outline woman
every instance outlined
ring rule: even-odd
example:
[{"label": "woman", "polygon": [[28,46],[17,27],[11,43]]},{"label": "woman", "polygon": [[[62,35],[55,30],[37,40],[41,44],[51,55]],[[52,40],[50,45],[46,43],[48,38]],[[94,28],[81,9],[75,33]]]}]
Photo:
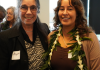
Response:
[{"label": "woman", "polygon": [[87,26],[87,21],[85,16],[83,4],[81,0],[58,0],[57,7],[55,9],[55,18],[54,16],[55,26],[56,30],[51,32],[48,36],[49,42],[49,50],[45,53],[50,56],[46,62],[46,63],[44,67],[43,65],[43,69],[47,68],[45,66],[50,67],[48,66],[50,66],[52,70],[100,70],[100,47],[99,42],[95,34],[91,28]]},{"label": "woman", "polygon": [[41,23],[37,15],[38,11],[39,13],[40,5],[38,0],[18,0],[18,6],[19,20],[16,24],[16,25],[11,28],[0,33],[0,70],[39,70],[43,64],[45,59],[42,58],[43,53],[48,49],[47,47],[48,45],[47,40],[47,36],[49,32],[48,26],[44,23]]},{"label": "woman", "polygon": [[8,8],[7,9],[6,19],[5,23],[2,23],[1,26],[1,30],[5,30],[10,28],[14,25],[17,18],[16,9],[16,8],[12,6]]},{"label": "woman", "polygon": [[4,17],[5,19],[6,14],[6,10],[1,6],[0,7],[0,32],[2,28],[1,29],[1,24],[2,24]]}]

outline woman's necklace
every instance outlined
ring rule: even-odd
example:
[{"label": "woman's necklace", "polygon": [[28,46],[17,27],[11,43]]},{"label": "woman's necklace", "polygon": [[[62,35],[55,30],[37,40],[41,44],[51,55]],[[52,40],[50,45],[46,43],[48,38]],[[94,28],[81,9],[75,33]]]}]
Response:
[{"label": "woman's necklace", "polygon": [[64,38],[63,36],[63,41],[66,47],[68,46],[66,45],[71,41],[69,40],[67,44],[64,39]]},{"label": "woman's necklace", "polygon": [[63,36],[63,41],[66,47],[67,47],[67,42],[66,44]]}]

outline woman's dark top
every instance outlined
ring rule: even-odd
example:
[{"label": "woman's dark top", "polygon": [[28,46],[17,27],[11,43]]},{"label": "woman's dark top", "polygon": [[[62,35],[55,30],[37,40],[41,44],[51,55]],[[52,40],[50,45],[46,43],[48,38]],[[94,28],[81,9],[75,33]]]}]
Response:
[{"label": "woman's dark top", "polygon": [[[2,31],[10,28],[9,25],[10,22],[9,21],[5,21],[5,22],[0,24],[0,33]],[[12,26],[14,26],[15,23],[14,22]]]},{"label": "woman's dark top", "polygon": [[71,48],[67,48],[57,47],[57,51],[55,50],[53,51],[51,59],[51,64],[52,70],[74,70],[75,67],[77,62],[72,60],[68,58],[68,51],[72,49]]},{"label": "woman's dark top", "polygon": [[[74,49],[71,47],[65,48],[57,46],[57,51],[55,50],[53,51],[51,59],[51,64],[52,70],[74,70],[75,66],[76,68],[77,63],[76,59],[75,61],[70,59],[69,57],[68,59],[68,54],[69,50],[70,50]],[[87,62],[85,57],[84,60],[84,64],[87,65]],[[83,49],[83,45],[81,48],[81,50],[85,51]]]},{"label": "woman's dark top", "polygon": [[[42,45],[43,48],[45,52],[49,48],[47,47],[48,45],[47,45],[47,42],[44,40],[45,39],[45,36],[42,34],[42,32],[41,32],[42,30],[40,31],[38,29],[33,29],[36,30],[36,34],[38,34],[39,37],[37,37],[38,36],[33,34],[34,39],[33,39],[33,43],[31,43],[26,33],[25,33],[25,31],[23,31],[23,29],[20,29],[20,24],[21,24],[21,22],[16,23],[16,25],[13,27],[2,32],[0,32],[0,42],[1,43],[0,46],[2,46],[2,47],[0,47],[0,58],[1,60],[0,60],[0,70],[15,70],[16,69],[17,70],[28,70],[31,69],[31,70],[39,70],[40,67],[39,66],[35,65],[36,63],[34,64],[35,66],[39,67],[38,69],[35,67],[36,69],[31,69],[31,68],[29,68],[30,66],[29,64],[31,64],[31,63],[28,63],[32,61],[29,61],[31,59],[31,57],[29,57],[29,55],[30,53],[27,53],[28,49],[30,49],[31,46],[31,44],[33,49],[32,50],[35,50],[36,49],[36,51],[40,50],[39,52],[43,50],[40,50],[41,48],[37,49],[38,47],[41,47],[41,45]],[[18,60],[12,60],[12,57],[13,56],[12,54],[14,51],[17,51],[22,53],[20,53],[20,58],[18,58]],[[40,23],[41,26],[43,28],[43,31],[46,33],[46,37],[48,35],[49,31],[48,31],[49,30],[46,24],[42,24],[42,23]],[[38,59],[35,60],[35,62],[37,61],[41,61],[41,60],[37,60],[42,58],[39,58],[40,56],[35,58],[38,58]],[[33,57],[37,56],[37,54],[39,55],[37,52],[34,53],[35,56],[32,57],[34,59]],[[39,41],[40,42],[41,41],[41,45],[40,45],[40,43],[39,44],[37,44],[37,41]],[[35,33],[34,31],[33,33]],[[36,37],[34,37],[35,35]],[[27,44],[29,44],[29,46]],[[33,48],[33,46],[35,47]],[[39,65],[40,62],[38,64]],[[26,43],[27,40],[27,43]],[[42,53],[39,53],[42,54]],[[33,64],[32,67],[33,67]],[[37,28],[37,27],[35,26]],[[37,39],[35,40],[35,39]],[[35,43],[34,42],[35,41]],[[5,48],[7,48],[5,49]],[[36,55],[35,54],[36,53]],[[23,32],[23,33],[22,33]],[[30,44],[29,43],[30,43]],[[33,52],[32,53],[33,53]]]},{"label": "woman's dark top", "polygon": [[[24,39],[25,40],[33,45],[34,43],[31,41],[30,40],[28,36],[22,26],[21,24],[20,29]],[[36,33],[35,31],[33,36],[35,36],[35,38],[36,38],[36,35],[35,35]],[[34,29],[32,30],[36,31]],[[34,38],[34,37],[33,37],[33,38]]]},{"label": "woman's dark top", "polygon": [[21,32],[23,36],[25,43],[26,51],[27,49],[28,59],[29,69],[27,70],[34,70],[32,69],[36,70],[40,70],[40,69],[44,63],[44,59],[42,58],[43,54],[45,51],[43,48],[43,46],[40,40],[40,38],[38,34],[35,26],[33,27],[34,29],[33,30],[33,34],[34,38],[33,36],[33,41],[30,41],[29,37],[28,36],[24,30],[22,26],[20,26]]}]

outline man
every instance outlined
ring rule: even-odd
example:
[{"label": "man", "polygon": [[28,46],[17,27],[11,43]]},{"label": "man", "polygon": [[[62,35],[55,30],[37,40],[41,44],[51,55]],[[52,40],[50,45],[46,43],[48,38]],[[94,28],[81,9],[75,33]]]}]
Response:
[{"label": "man", "polygon": [[0,23],[1,23],[6,15],[6,11],[1,5],[0,7]]}]

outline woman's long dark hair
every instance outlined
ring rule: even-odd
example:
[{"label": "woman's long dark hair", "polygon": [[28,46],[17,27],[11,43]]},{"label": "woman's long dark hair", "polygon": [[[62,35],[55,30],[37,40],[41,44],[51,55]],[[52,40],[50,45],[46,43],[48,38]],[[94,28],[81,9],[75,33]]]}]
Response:
[{"label": "woman's long dark hair", "polygon": [[47,42],[47,38],[48,32],[40,21],[39,17],[37,15],[36,23],[37,24],[35,24],[37,29],[41,34],[43,37],[45,41],[46,42]]},{"label": "woman's long dark hair", "polygon": [[[87,36],[88,36],[89,32],[94,30],[92,30],[92,28],[87,26],[87,20],[85,14],[84,5],[83,7],[83,2],[80,0],[75,0],[69,0],[69,5],[70,3],[70,1],[72,2],[71,3],[74,7],[76,11],[77,16],[76,19],[75,23],[75,27],[79,29],[79,33],[82,38],[84,34],[85,31]],[[55,11],[54,22],[54,27],[57,28],[57,24],[58,25],[62,23],[60,22],[58,14],[60,6],[61,6],[61,1],[63,0],[58,0],[57,7],[53,10]]]}]

